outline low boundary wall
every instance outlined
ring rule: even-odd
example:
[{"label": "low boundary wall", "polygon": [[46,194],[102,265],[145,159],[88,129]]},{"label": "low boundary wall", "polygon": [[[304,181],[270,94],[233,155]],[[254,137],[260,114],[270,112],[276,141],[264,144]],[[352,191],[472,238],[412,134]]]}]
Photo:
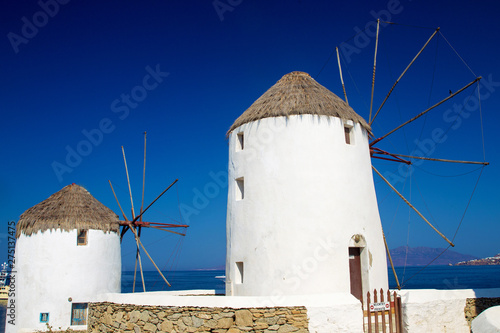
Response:
[{"label": "low boundary wall", "polygon": [[360,302],[349,294],[330,294],[318,295],[261,297],[215,296],[213,291],[185,291],[181,292],[155,292],[128,294],[110,294],[100,295],[96,301],[89,304],[88,323],[88,332],[122,332],[127,333],[150,332],[164,333],[179,332],[204,332],[227,333],[250,332],[282,333],[293,332],[299,333],[314,332],[362,332],[362,312]]},{"label": "low boundary wall", "polygon": [[398,293],[401,295],[402,303],[403,321],[404,331],[408,333],[428,333],[439,332],[470,333],[470,323],[480,312],[500,301],[500,289],[486,289],[442,290],[426,289],[424,290],[402,290]]},{"label": "low boundary wall", "polygon": [[149,306],[109,303],[92,303],[89,309],[90,322],[88,328],[90,332],[138,332],[221,332],[235,333],[240,332],[262,332],[266,331],[303,333],[309,332],[308,327],[307,311],[305,307],[252,308],[244,309],[197,307],[179,307]]},{"label": "low boundary wall", "polygon": [[[360,302],[351,295],[342,293],[317,295],[256,297],[222,296],[215,296],[215,291],[156,292],[125,294],[109,294],[101,295],[89,305],[88,332],[125,332],[129,333],[146,332],[214,332],[218,333],[261,332],[271,333],[294,332],[300,333],[309,332],[363,332],[363,316]],[[403,323],[404,331],[410,333],[455,332],[470,332],[470,322],[482,311],[491,306],[500,304],[500,289],[432,290],[403,290],[398,292],[402,301]]]}]

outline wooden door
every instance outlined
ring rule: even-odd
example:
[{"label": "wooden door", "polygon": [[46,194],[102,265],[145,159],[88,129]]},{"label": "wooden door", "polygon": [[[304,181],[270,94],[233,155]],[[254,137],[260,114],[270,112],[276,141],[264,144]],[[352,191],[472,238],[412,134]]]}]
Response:
[{"label": "wooden door", "polygon": [[360,259],[360,255],[361,249],[357,247],[349,247],[349,259],[350,281],[350,290],[352,295],[353,295],[362,302],[362,293],[363,295],[362,286],[361,263]]}]

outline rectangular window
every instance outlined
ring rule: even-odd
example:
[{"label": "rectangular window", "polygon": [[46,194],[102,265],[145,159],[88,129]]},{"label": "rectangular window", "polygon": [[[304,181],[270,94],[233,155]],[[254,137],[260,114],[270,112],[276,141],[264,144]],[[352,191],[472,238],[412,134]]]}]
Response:
[{"label": "rectangular window", "polygon": [[88,303],[72,303],[72,308],[71,325],[86,325],[87,323],[87,313]]},{"label": "rectangular window", "polygon": [[49,321],[49,313],[40,313],[40,323],[48,323]]},{"label": "rectangular window", "polygon": [[235,283],[237,284],[241,284],[243,283],[243,279],[244,267],[243,262],[236,262],[236,270]]},{"label": "rectangular window", "polygon": [[236,179],[236,191],[235,198],[236,200],[240,200],[244,199],[244,178],[242,177]]},{"label": "rectangular window", "polygon": [[77,240],[77,244],[78,246],[82,246],[87,245],[87,241],[88,231],[86,230],[79,230],[78,233]]},{"label": "rectangular window", "polygon": [[244,132],[240,132],[237,134],[236,147],[236,151],[240,151],[244,149]]},{"label": "rectangular window", "polygon": [[344,125],[344,129],[345,139],[346,144],[353,144],[352,131],[353,127],[352,126]]}]

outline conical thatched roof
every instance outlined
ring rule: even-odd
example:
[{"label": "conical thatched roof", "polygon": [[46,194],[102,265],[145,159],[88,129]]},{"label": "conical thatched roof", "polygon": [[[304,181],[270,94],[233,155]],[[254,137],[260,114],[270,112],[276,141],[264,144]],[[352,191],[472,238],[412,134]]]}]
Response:
[{"label": "conical thatched roof", "polygon": [[269,117],[276,117],[307,114],[333,116],[346,120],[351,120],[360,124],[370,133],[370,127],[366,121],[360,116],[347,104],[337,96],[312,78],[309,74],[297,71],[285,75],[258,99],[236,120],[227,133],[228,135],[236,128],[246,123]]},{"label": "conical thatched roof", "polygon": [[75,229],[87,229],[102,230],[106,232],[119,232],[119,218],[114,212],[105,206],[96,199],[85,189],[78,185],[73,184],[65,187],[52,195],[47,199],[25,211],[20,217],[17,226],[16,237],[19,237],[22,233],[29,236],[39,231],[43,231],[51,229],[61,229],[67,231]]}]

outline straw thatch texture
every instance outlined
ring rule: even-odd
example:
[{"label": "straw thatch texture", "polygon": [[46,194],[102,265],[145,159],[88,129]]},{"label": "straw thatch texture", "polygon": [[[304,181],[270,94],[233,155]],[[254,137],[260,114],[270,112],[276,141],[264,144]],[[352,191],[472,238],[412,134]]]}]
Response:
[{"label": "straw thatch texture", "polygon": [[73,184],[65,187],[52,195],[47,199],[25,211],[21,216],[17,224],[16,237],[18,238],[22,233],[29,236],[40,231],[44,231],[52,229],[59,229],[67,231],[75,229],[86,229],[101,230],[107,232],[119,232],[119,218],[114,212],[105,206],[96,199],[85,189],[78,185]]},{"label": "straw thatch texture", "polygon": [[331,116],[340,118],[344,120],[351,120],[362,125],[370,133],[370,127],[366,121],[360,116],[346,103],[333,93],[313,79],[309,74],[297,71],[285,75],[249,107],[234,123],[230,128],[227,134],[228,135],[236,128],[246,123],[269,117],[276,117],[306,114]]}]

